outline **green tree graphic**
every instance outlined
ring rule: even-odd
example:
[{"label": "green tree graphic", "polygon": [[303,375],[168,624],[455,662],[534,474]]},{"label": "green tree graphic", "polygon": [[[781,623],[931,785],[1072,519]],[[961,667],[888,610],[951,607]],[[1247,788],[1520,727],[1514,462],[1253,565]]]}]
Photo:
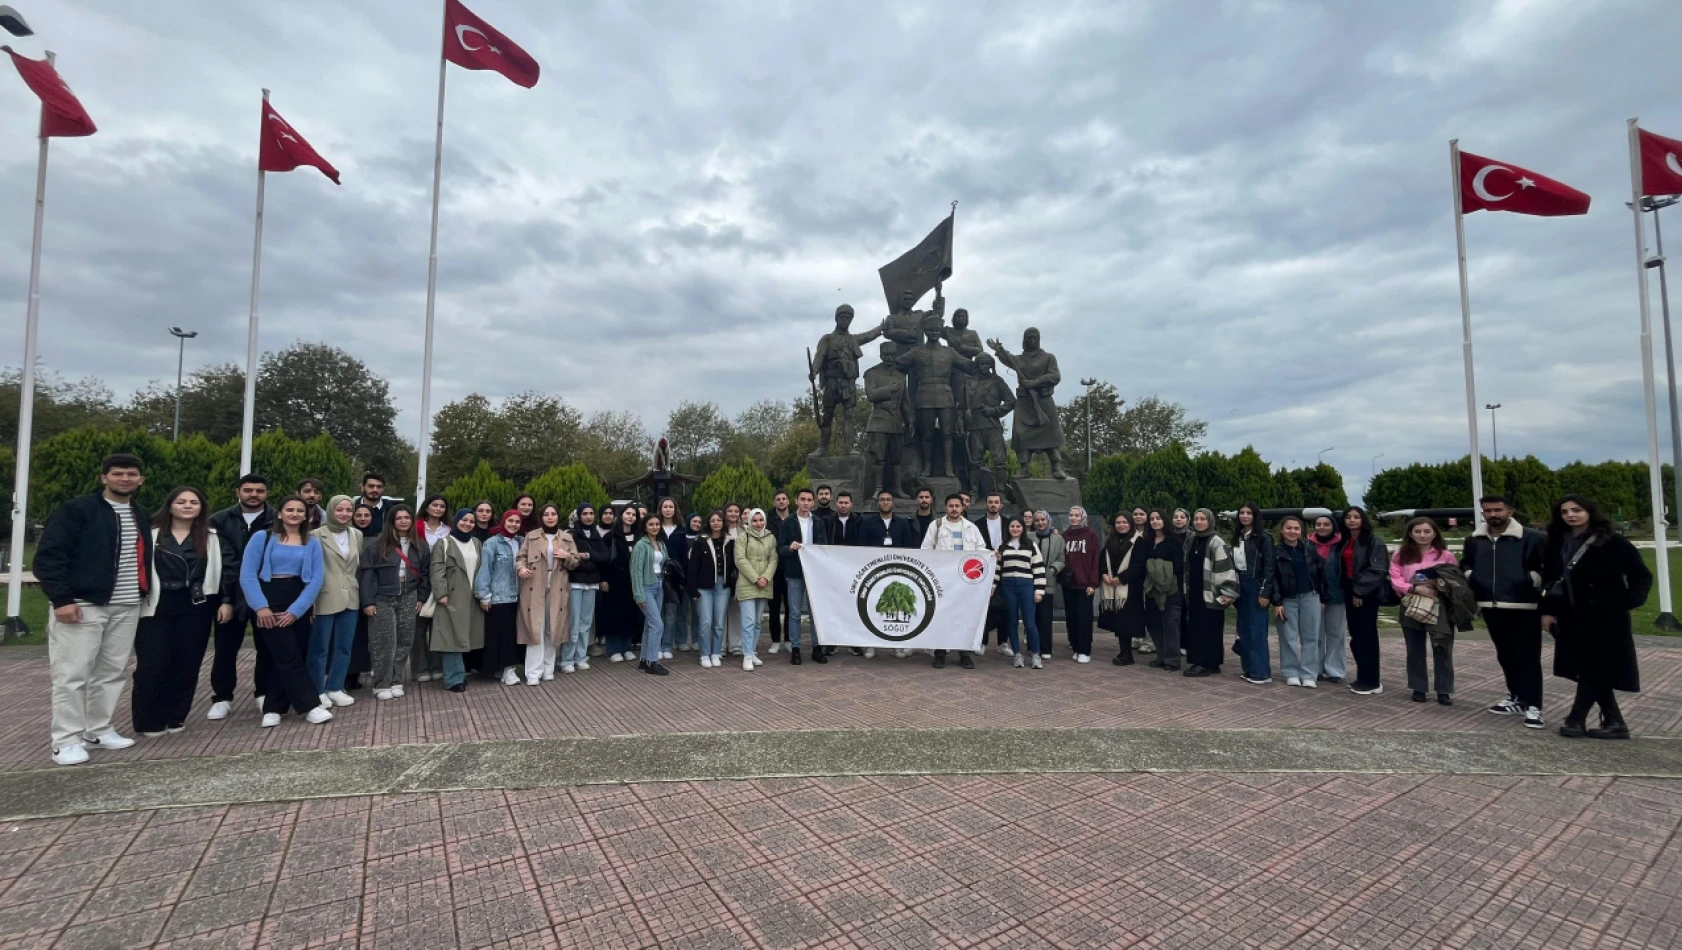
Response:
[{"label": "green tree graphic", "polygon": [[896,581],[887,586],[878,599],[875,609],[881,614],[898,622],[908,622],[916,609],[916,599],[913,591],[907,584]]}]

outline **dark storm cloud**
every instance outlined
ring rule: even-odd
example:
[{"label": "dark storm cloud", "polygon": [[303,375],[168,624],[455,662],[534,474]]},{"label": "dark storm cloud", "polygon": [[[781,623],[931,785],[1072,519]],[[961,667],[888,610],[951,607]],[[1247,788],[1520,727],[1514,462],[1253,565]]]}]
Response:
[{"label": "dark storm cloud", "polygon": [[[1653,129],[1682,130],[1674,28],[1658,0],[1610,6],[1547,0],[1333,5],[1285,2],[764,5],[760,3],[553,4],[529,0],[478,0],[473,7],[543,62],[543,82],[527,92],[490,73],[449,72],[434,400],[552,389],[587,410],[633,408],[655,429],[679,399],[716,399],[728,412],[802,389],[803,354],[846,300],[868,327],[886,308],[874,270],[919,240],[959,200],[952,305],[970,308],[976,329],[1017,346],[1023,326],[1038,325],[1062,363],[1067,398],[1083,374],[1110,379],[1131,399],[1158,392],[1211,422],[1210,443],[1228,451],[1252,442],[1273,462],[1305,464],[1325,446],[1359,492],[1374,454],[1392,462],[1463,454],[1465,421],[1446,141],[1539,170],[1595,195],[1590,216],[1549,220],[1479,213],[1468,220],[1481,401],[1502,401],[1501,447],[1552,461],[1644,454],[1623,118],[1639,113]],[[389,377],[411,438],[417,420],[438,37],[435,3],[298,1],[281,7],[181,1],[163,18],[127,5],[56,6],[30,14],[103,129],[94,139],[54,143],[41,352],[55,370],[100,375],[123,392],[170,371],[173,323],[202,329],[188,356],[207,363],[243,359],[258,87],[346,176],[339,189],[309,170],[270,176],[264,264],[263,347],[329,338]],[[32,107],[18,82],[0,83],[1,291],[22,318],[34,166]]]}]

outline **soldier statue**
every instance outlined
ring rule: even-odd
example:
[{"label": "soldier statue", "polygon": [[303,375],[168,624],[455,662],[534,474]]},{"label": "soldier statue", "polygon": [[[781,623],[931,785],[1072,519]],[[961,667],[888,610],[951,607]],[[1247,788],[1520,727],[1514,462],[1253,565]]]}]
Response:
[{"label": "soldier statue", "polygon": [[1047,455],[1052,477],[1056,479],[1068,479],[1061,460],[1063,437],[1057,408],[1053,400],[1053,391],[1061,379],[1056,356],[1040,348],[1040,333],[1037,328],[1029,328],[1023,334],[1023,353],[1014,356],[996,339],[988,339],[988,345],[996,352],[999,362],[1018,373],[1014,433],[1019,455],[1019,478],[1026,478],[1031,457],[1037,451]]},{"label": "soldier statue", "polygon": [[929,313],[924,320],[922,345],[901,354],[894,364],[911,372],[916,384],[914,399],[916,418],[917,441],[922,448],[921,476],[929,477],[937,448],[942,449],[946,472],[951,470],[952,437],[955,430],[955,400],[950,381],[954,372],[974,376],[975,365],[942,342],[943,330],[939,313]]},{"label": "soldier statue", "polygon": [[809,379],[819,382],[820,414],[820,443],[810,455],[821,456],[830,452],[832,426],[838,416],[843,454],[851,454],[855,447],[851,431],[850,411],[857,399],[857,385],[862,346],[880,336],[886,328],[886,321],[865,334],[850,334],[849,329],[855,310],[849,305],[843,304],[835,310],[835,331],[823,336],[818,343],[809,372]]},{"label": "soldier statue", "polygon": [[[950,381],[955,401],[955,427],[951,436],[954,441],[953,456],[957,471],[949,471],[945,474],[958,476],[964,487],[973,490],[977,488],[971,469],[973,457],[968,447],[967,387],[961,374],[955,370]],[[951,348],[964,358],[973,360],[985,352],[978,332],[969,328],[969,315],[966,309],[954,310],[951,326],[944,331],[946,341]]]},{"label": "soldier statue", "polygon": [[884,488],[897,494],[901,491],[900,478],[901,442],[914,417],[905,373],[891,362],[892,343],[884,343],[878,348],[883,361],[864,372],[865,396],[871,404],[871,412],[866,425],[866,497],[872,498]]},{"label": "soldier statue", "polygon": [[[984,453],[992,454],[992,491],[1002,491],[1007,482],[1008,458],[1001,421],[1016,408],[1016,399],[1008,384],[996,374],[994,359],[983,353],[973,357],[977,372],[975,377],[966,381],[968,449],[972,470],[978,473],[982,470]],[[979,492],[984,486],[976,484],[970,487]]]}]

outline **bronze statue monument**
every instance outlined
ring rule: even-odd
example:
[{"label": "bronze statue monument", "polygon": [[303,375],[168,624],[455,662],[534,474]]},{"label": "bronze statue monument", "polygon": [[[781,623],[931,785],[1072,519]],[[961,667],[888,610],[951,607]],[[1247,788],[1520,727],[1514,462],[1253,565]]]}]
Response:
[{"label": "bronze statue monument", "polygon": [[972,472],[980,472],[985,454],[991,453],[992,486],[979,485],[979,477],[970,487],[977,492],[986,489],[1002,492],[1008,481],[1008,457],[1003,432],[1002,419],[1016,408],[1016,399],[1008,384],[997,375],[993,358],[983,353],[973,357],[977,374],[964,385],[967,409],[968,453]]},{"label": "bronze statue monument", "polygon": [[885,488],[897,494],[901,492],[900,475],[901,443],[914,416],[905,373],[891,362],[892,343],[884,343],[878,348],[883,361],[864,372],[865,396],[871,404],[871,412],[866,424],[866,498],[873,498],[876,492]]},{"label": "bronze statue monument", "polygon": [[856,335],[848,332],[855,313],[850,305],[842,304],[835,310],[835,331],[824,335],[818,342],[809,372],[809,379],[817,382],[822,403],[819,408],[820,442],[810,455],[826,455],[830,450],[832,427],[838,415],[843,455],[851,454],[854,449],[849,412],[858,396],[859,361],[863,354],[862,346],[881,335],[887,327],[886,321],[867,333]]},{"label": "bronze statue monument", "polygon": [[1019,454],[1019,478],[1027,478],[1031,456],[1037,451],[1047,455],[1052,477],[1061,480],[1069,478],[1062,468],[1061,455],[1063,437],[1057,408],[1053,400],[1053,391],[1061,379],[1056,356],[1040,348],[1040,331],[1031,327],[1023,333],[1023,353],[1014,356],[996,339],[989,339],[988,344],[998,356],[999,361],[1018,374],[1014,431]]},{"label": "bronze statue monument", "polygon": [[956,424],[955,401],[951,381],[955,372],[971,376],[977,371],[971,362],[943,343],[944,330],[938,313],[930,313],[924,320],[922,345],[901,354],[894,364],[914,373],[916,381],[914,401],[918,442],[922,448],[921,475],[928,478],[938,451],[945,464],[943,471],[951,472],[953,436]]}]

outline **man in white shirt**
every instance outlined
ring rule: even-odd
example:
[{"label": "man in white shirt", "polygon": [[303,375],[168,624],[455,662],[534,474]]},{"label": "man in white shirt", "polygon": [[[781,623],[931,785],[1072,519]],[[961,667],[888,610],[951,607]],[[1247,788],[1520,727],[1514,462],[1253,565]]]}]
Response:
[{"label": "man in white shirt", "polygon": [[1002,517],[1003,500],[1001,494],[994,492],[987,495],[985,500],[986,510],[985,516],[976,520],[976,524],[983,530],[984,544],[988,550],[996,550],[1004,541],[1004,525]]},{"label": "man in white shirt", "polygon": [[[979,526],[966,520],[963,516],[963,504],[960,495],[952,494],[945,501],[946,516],[930,524],[921,546],[925,550],[960,551],[979,551],[988,550],[981,536]],[[945,668],[947,650],[934,650],[933,668]],[[960,651],[960,667],[973,670],[974,663],[969,652]]]}]

